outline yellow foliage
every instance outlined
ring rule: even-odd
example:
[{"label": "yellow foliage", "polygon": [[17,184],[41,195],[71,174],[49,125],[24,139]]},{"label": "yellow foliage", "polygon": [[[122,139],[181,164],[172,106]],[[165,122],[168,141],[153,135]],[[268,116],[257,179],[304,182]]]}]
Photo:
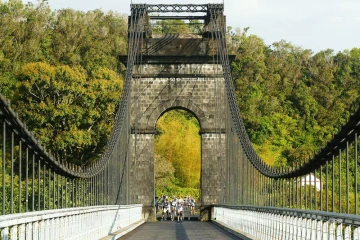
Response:
[{"label": "yellow foliage", "polygon": [[92,74],[87,74],[83,68],[78,66],[71,66],[64,65],[54,66],[44,63],[39,62],[26,64],[18,71],[18,84],[14,96],[13,103],[17,111],[22,119],[27,119],[28,126],[34,133],[37,138],[49,149],[54,153],[65,157],[69,161],[84,165],[96,159],[98,154],[107,143],[107,138],[110,134],[117,105],[121,96],[123,81],[121,77],[115,72],[109,69],[100,67],[92,71]]},{"label": "yellow foliage", "polygon": [[163,115],[158,121],[157,128],[160,134],[156,139],[155,148],[155,153],[160,156],[171,162],[175,170],[174,176],[182,187],[199,187],[200,182],[201,154],[199,128],[199,124],[195,118],[184,111],[176,110],[175,111],[171,111]]}]

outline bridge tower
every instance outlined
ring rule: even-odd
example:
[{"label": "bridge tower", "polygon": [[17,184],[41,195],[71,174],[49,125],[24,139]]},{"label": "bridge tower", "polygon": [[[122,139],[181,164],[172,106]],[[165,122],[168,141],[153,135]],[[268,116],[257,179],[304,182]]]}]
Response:
[{"label": "bridge tower", "polygon": [[[129,17],[129,27],[132,20],[144,25],[143,37],[140,41],[132,77],[130,120],[131,128],[131,158],[129,166],[129,203],[140,203],[150,207],[154,204],[155,183],[154,174],[154,143],[156,132],[156,122],[165,112],[175,109],[183,109],[192,113],[199,121],[201,128],[200,132],[201,138],[201,205],[204,206],[216,203],[223,203],[227,191],[228,177],[228,166],[226,158],[226,142],[225,133],[227,110],[227,103],[222,66],[217,61],[218,55],[214,32],[210,28],[210,9],[221,15],[217,20],[225,21],[222,4],[190,5],[160,5],[131,4],[131,11],[145,10],[147,14],[134,20]],[[197,19],[203,21],[204,29],[201,34],[190,33],[186,34],[169,33],[165,34],[153,34],[151,20],[182,19],[186,20]],[[205,16],[168,16],[151,16],[152,12],[163,13],[204,12]],[[120,56],[120,60],[126,65],[128,56]]]}]

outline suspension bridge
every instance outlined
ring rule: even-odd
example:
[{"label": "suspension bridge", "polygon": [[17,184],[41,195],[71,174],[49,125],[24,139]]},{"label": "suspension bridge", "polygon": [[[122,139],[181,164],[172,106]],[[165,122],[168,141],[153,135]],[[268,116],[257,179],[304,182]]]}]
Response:
[{"label": "suspension bridge", "polygon": [[[235,96],[230,67],[233,56],[228,54],[226,42],[226,24],[223,4],[171,4],[131,4],[128,29],[128,55],[118,59],[127,66],[123,92],[115,118],[115,123],[104,152],[95,163],[85,166],[76,166],[54,156],[42,146],[26,127],[26,119],[22,122],[4,97],[0,96],[1,151],[2,173],[0,230],[2,239],[116,239],[130,232],[144,239],[162,239],[153,232],[161,225],[160,233],[172,229],[173,239],[204,239],[208,238],[227,239],[347,239],[360,239],[360,218],[358,214],[358,141],[360,110],[356,109],[349,119],[323,148],[306,161],[287,168],[277,168],[267,165],[256,153],[247,134]],[[154,222],[156,215],[154,207],[155,182],[154,177],[154,139],[156,132],[155,125],[160,116],[173,109],[183,109],[192,113],[200,122],[201,150],[201,207],[197,230],[192,229],[193,224],[176,225],[170,222],[164,223]],[[159,35],[152,32],[152,21],[164,19],[201,20],[203,27],[201,34],[173,34]],[[220,228],[232,233],[223,232]]]}]

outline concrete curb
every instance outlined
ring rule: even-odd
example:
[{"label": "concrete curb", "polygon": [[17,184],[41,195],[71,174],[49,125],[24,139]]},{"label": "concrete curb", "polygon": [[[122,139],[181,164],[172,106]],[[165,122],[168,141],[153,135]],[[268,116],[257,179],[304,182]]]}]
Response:
[{"label": "concrete curb", "polygon": [[235,229],[221,222],[215,220],[211,220],[211,222],[217,225],[226,231],[233,234],[243,240],[259,240],[259,239],[246,233],[241,231],[237,229]]},{"label": "concrete curb", "polygon": [[144,223],[145,223],[145,220],[143,219],[134,223],[129,226],[112,233],[105,237],[100,239],[101,240],[115,240],[121,237],[130,232]]}]

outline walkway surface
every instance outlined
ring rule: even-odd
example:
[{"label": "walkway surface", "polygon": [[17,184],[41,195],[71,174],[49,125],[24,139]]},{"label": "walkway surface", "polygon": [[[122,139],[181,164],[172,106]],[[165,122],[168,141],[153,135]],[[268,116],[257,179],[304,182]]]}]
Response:
[{"label": "walkway surface", "polygon": [[126,239],[131,240],[164,240],[162,239],[171,240],[217,240],[240,239],[232,234],[227,232],[216,225],[210,222],[192,221],[185,221],[181,222],[173,221],[175,222],[169,221],[157,222],[149,222],[145,223],[128,234],[120,238],[122,240]]}]

